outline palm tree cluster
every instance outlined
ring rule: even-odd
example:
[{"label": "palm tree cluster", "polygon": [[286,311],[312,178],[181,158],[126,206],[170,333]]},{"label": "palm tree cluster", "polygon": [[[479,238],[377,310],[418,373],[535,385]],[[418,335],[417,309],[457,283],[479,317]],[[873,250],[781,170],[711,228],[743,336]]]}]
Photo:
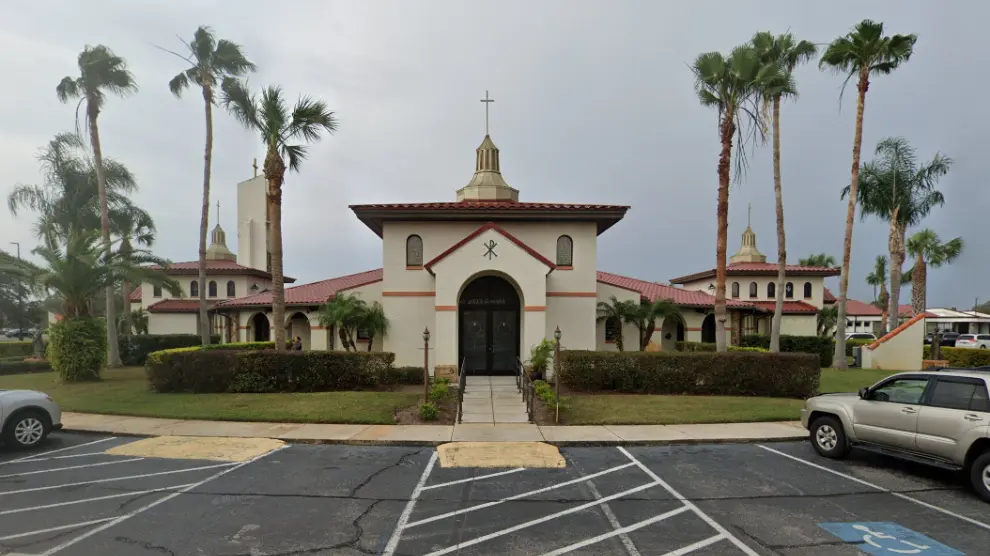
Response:
[{"label": "palm tree cluster", "polygon": [[340,294],[331,299],[321,307],[320,314],[321,325],[336,330],[342,346],[346,351],[358,351],[355,338],[360,330],[367,335],[367,351],[371,352],[375,337],[385,337],[391,327],[382,305],[376,301],[370,304],[354,295],[346,294]]},{"label": "palm tree cluster", "polygon": [[620,351],[624,351],[625,341],[622,324],[632,324],[637,328],[638,332],[637,346],[640,351],[645,351],[651,342],[653,334],[659,321],[661,326],[668,319],[674,322],[683,324],[683,318],[673,300],[659,300],[653,301],[643,300],[638,303],[631,300],[620,300],[613,296],[606,302],[598,302],[598,321],[604,321],[607,327],[614,327],[616,348]]}]

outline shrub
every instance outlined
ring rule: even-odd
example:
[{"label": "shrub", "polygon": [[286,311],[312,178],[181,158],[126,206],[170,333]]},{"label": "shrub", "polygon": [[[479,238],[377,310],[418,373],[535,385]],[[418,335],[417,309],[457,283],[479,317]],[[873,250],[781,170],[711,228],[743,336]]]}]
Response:
[{"label": "shrub", "polygon": [[377,386],[388,382],[394,353],[342,352],[312,351],[279,353],[262,349],[245,350],[215,349],[202,349],[195,347],[155,352],[148,357],[146,368],[150,386],[156,392],[305,392],[347,390]]},{"label": "shrub", "polygon": [[857,346],[862,347],[868,346],[875,342],[875,340],[863,339],[847,339],[845,342],[845,349],[847,358],[853,356],[853,347]]},{"label": "shrub", "polygon": [[419,414],[421,418],[426,421],[432,421],[438,419],[438,408],[434,403],[430,402],[426,402],[419,406]]},{"label": "shrub", "polygon": [[429,393],[429,399],[433,402],[438,404],[449,395],[449,381],[445,382],[440,382],[434,383]]},{"label": "shrub", "polygon": [[[201,339],[199,335],[193,334],[165,334],[161,335],[140,335],[120,336],[119,345],[121,359],[124,365],[144,365],[149,354],[156,351],[185,347],[200,346]],[[219,336],[215,335],[211,337],[212,345],[219,345]]]},{"label": "shrub", "polygon": [[652,394],[723,395],[807,398],[817,392],[820,376],[819,359],[808,354],[788,353],[686,353],[654,352],[605,352],[568,350],[562,353],[562,382],[574,390]]},{"label": "shrub", "polygon": [[[780,340],[780,348],[782,353],[811,353],[819,355],[821,367],[831,367],[833,362],[834,348],[834,339],[817,336],[803,336],[781,335]],[[770,339],[769,335],[743,335],[740,344],[745,347],[761,347],[765,349],[769,349]]]},{"label": "shrub", "polygon": [[[972,348],[963,348],[941,347],[941,355],[942,359],[948,361],[951,366],[955,367],[970,368],[990,365],[990,350],[986,349]],[[931,356],[930,345],[925,345],[923,349],[923,359],[930,359]]]},{"label": "shrub", "polygon": [[19,357],[15,360],[7,359],[0,359],[0,376],[8,375],[43,372],[52,372],[51,364],[47,361],[24,361],[24,357]]},{"label": "shrub", "polygon": [[388,384],[423,384],[423,367],[417,367],[407,366],[405,367],[395,367],[390,369],[388,373],[389,377],[386,382]]},{"label": "shrub", "polygon": [[33,354],[33,342],[29,340],[23,341],[8,341],[0,342],[0,358],[5,357],[21,356],[22,358],[32,356]]},{"label": "shrub", "polygon": [[46,356],[53,370],[59,373],[62,380],[67,382],[94,380],[99,380],[101,371],[106,366],[107,350],[106,329],[104,320],[95,318],[66,318],[49,326],[49,343]]},{"label": "shrub", "polygon": [[[708,343],[684,341],[678,341],[676,346],[677,351],[690,352],[716,352],[716,344],[712,343]],[[732,352],[736,351],[743,352],[768,352],[770,349],[753,346],[749,347],[739,346],[728,346],[728,351]]]}]

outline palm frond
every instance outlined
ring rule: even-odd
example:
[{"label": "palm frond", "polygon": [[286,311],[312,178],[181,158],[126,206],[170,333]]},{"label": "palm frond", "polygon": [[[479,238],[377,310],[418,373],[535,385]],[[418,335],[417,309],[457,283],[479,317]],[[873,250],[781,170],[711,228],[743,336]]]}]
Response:
[{"label": "palm frond", "polygon": [[190,83],[185,71],[181,72],[170,80],[168,85],[171,93],[178,98],[181,97],[183,91],[189,87]]},{"label": "palm frond", "polygon": [[221,105],[225,108],[245,127],[252,130],[259,130],[260,126],[255,96],[250,93],[246,84],[235,78],[229,77],[223,80],[221,87]]}]

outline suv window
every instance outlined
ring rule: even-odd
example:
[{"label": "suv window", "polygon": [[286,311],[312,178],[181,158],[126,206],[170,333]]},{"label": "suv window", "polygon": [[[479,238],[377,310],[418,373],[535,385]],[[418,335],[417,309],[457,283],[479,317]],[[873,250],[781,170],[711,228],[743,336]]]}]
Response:
[{"label": "suv window", "polygon": [[986,397],[986,389],[982,384],[978,384],[974,381],[966,381],[946,379],[939,379],[936,384],[929,403],[933,406],[950,409],[965,410],[969,410],[973,399],[977,391],[978,387],[982,387],[984,392],[983,396]]},{"label": "suv window", "polygon": [[971,400],[969,410],[974,411],[990,413],[990,397],[987,390],[986,383],[982,384],[978,384]]},{"label": "suv window", "polygon": [[871,393],[871,400],[907,404],[918,404],[921,400],[928,382],[927,378],[912,377],[910,378],[901,378],[888,381]]},{"label": "suv window", "polygon": [[973,340],[975,339],[975,335],[965,334],[958,336],[957,340]]},{"label": "suv window", "polygon": [[979,340],[990,340],[990,335],[978,335],[977,338]]}]

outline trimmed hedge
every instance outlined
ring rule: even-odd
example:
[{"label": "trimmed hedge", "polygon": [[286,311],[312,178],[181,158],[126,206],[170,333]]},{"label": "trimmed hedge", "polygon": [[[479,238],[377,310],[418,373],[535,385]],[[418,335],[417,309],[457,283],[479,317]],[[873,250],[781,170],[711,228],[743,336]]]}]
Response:
[{"label": "trimmed hedge", "polygon": [[755,353],[717,353],[611,352],[566,350],[561,353],[563,383],[572,389],[582,391],[608,391],[643,394],[763,396],[768,397],[807,398],[817,393],[821,373],[818,358],[810,354],[788,353],[773,354]]},{"label": "trimmed hedge", "polygon": [[[804,336],[780,335],[780,348],[782,353],[810,353],[819,355],[820,367],[827,368],[832,366],[834,353],[834,339],[817,336]],[[739,344],[745,347],[761,347],[769,350],[770,340],[770,335],[743,335]]]},{"label": "trimmed hedge", "polygon": [[[941,355],[943,360],[947,360],[951,366],[966,368],[985,366],[990,366],[990,349],[943,347],[941,349]],[[923,359],[930,359],[931,355],[931,345],[925,345],[923,349]]]},{"label": "trimmed hedge", "polygon": [[65,318],[49,326],[49,343],[46,350],[46,357],[55,371],[59,373],[61,380],[69,382],[99,380],[101,373],[107,362],[107,353],[106,322],[100,318]]},{"label": "trimmed hedge", "polygon": [[29,357],[33,355],[33,342],[29,340],[25,340],[23,341],[6,341],[0,342],[0,357],[17,356]]},{"label": "trimmed hedge", "polygon": [[[684,352],[716,352],[716,344],[712,343],[695,342],[687,341],[678,341],[676,350]],[[749,347],[733,346],[729,345],[727,351],[734,352],[768,352],[768,349],[759,347]]]},{"label": "trimmed hedge", "polygon": [[262,349],[249,349],[245,350],[181,348],[152,353],[147,359],[146,370],[151,390],[159,392],[217,393],[222,392],[246,392],[257,393],[280,392],[306,392],[350,390],[388,384],[392,377],[393,353],[373,352],[338,352],[316,351],[279,353]]},{"label": "trimmed hedge", "polygon": [[0,359],[0,376],[42,372],[52,372],[52,365],[46,361],[24,361],[22,356],[17,359],[19,360]]},{"label": "trimmed hedge", "polygon": [[[200,336],[195,334],[165,334],[163,335],[140,335],[120,336],[119,341],[119,350],[121,359],[124,365],[144,365],[149,354],[156,351],[186,347],[199,346],[201,341]],[[218,344],[220,340],[219,335],[212,335],[211,340],[212,344]]]},{"label": "trimmed hedge", "polygon": [[389,384],[401,384],[408,385],[417,384],[421,385],[423,382],[423,367],[405,366],[407,367],[397,367],[390,369],[390,374],[391,378],[388,381]]}]

